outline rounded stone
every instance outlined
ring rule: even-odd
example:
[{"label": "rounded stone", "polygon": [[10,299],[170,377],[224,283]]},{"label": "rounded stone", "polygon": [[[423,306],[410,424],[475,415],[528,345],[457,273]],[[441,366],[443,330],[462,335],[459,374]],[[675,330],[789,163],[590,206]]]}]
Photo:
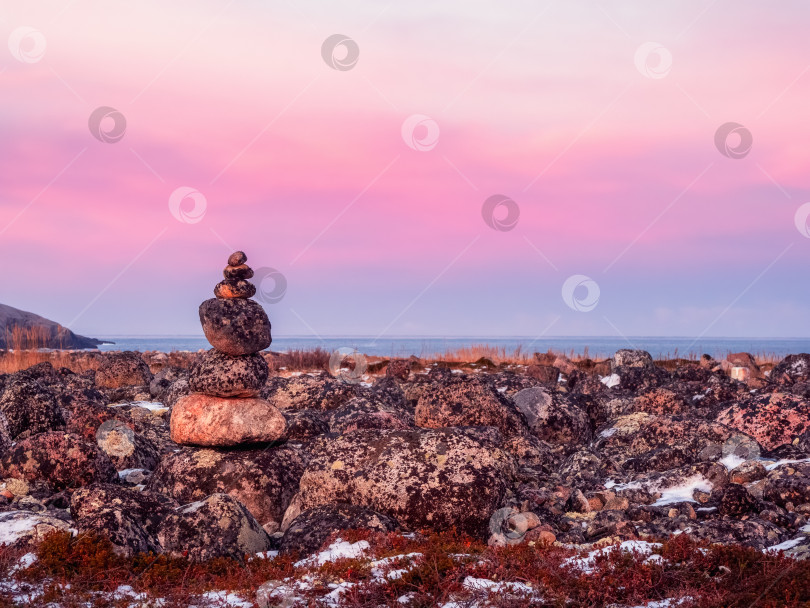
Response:
[{"label": "rounded stone", "polygon": [[230,265],[225,268],[223,272],[224,278],[230,280],[246,280],[251,278],[254,276],[254,272],[250,267],[245,264],[242,264],[237,266],[232,266]]},{"label": "rounded stone", "polygon": [[217,284],[214,290],[214,294],[217,298],[228,299],[246,299],[252,297],[256,292],[256,287],[251,283],[245,280],[224,280]]},{"label": "rounded stone", "polygon": [[241,251],[236,251],[229,256],[228,261],[228,266],[238,266],[243,264],[247,261],[247,257],[245,253]]},{"label": "rounded stone", "polygon": [[269,372],[267,363],[261,355],[257,354],[233,356],[211,349],[204,354],[192,367],[188,385],[192,391],[218,397],[255,397],[264,385],[268,377]]},{"label": "rounded stone", "polygon": [[130,351],[123,351],[109,354],[103,357],[95,376],[96,386],[104,388],[113,389],[136,385],[149,385],[153,378],[148,366],[138,353]]},{"label": "rounded stone", "polygon": [[199,315],[205,336],[214,348],[229,355],[244,355],[258,352],[271,346],[271,325],[267,316],[261,305],[252,300],[242,299],[226,299],[212,298],[202,303],[199,309]]},{"label": "rounded stone", "polygon": [[193,393],[178,400],[173,408],[170,422],[171,438],[175,443],[186,445],[213,446],[233,446],[242,444],[263,443],[273,442],[283,437],[286,431],[286,421],[278,409],[263,399],[251,398],[224,398]]}]

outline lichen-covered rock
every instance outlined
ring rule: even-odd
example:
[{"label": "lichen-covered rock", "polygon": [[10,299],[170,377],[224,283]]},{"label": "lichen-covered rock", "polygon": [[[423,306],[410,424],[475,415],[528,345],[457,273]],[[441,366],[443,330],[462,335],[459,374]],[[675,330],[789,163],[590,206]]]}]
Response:
[{"label": "lichen-covered rock", "polygon": [[298,411],[285,411],[283,414],[287,423],[287,429],[284,438],[286,441],[302,443],[307,442],[315,437],[329,432],[329,422],[321,412],[310,410],[302,410]]},{"label": "lichen-covered rock", "polygon": [[256,353],[269,347],[271,343],[271,324],[262,306],[251,299],[229,299],[213,298],[205,301],[200,305],[199,314],[205,337],[214,348],[223,353],[236,356]]},{"label": "lichen-covered rock", "polygon": [[140,552],[160,552],[162,549],[157,538],[160,523],[178,506],[177,502],[165,496],[147,491],[142,492],[111,484],[94,484],[94,485],[76,490],[72,495],[70,501],[70,510],[80,532],[92,532],[108,537],[117,553],[128,557]]},{"label": "lichen-covered rock", "polygon": [[355,397],[359,396],[364,392],[361,387],[356,384],[341,382],[325,374],[313,375],[307,374],[288,378],[276,376],[270,378],[261,391],[260,396],[269,401],[281,411],[294,411],[308,409],[326,411],[337,409]]},{"label": "lichen-covered rock", "polygon": [[181,378],[172,382],[163,394],[162,402],[167,408],[171,408],[183,397],[192,393],[189,383],[187,378]]},{"label": "lichen-covered rock", "polygon": [[634,398],[631,408],[631,411],[626,413],[645,412],[658,415],[675,415],[682,414],[688,411],[689,407],[683,398],[673,391],[665,388],[653,388]]},{"label": "lichen-covered rock", "polygon": [[385,430],[357,431],[333,438],[324,437],[315,439],[311,447],[311,458],[300,482],[301,507],[307,509],[327,504],[346,503],[365,506],[385,514],[411,529],[427,528],[442,530],[451,527],[480,537],[486,533],[486,526],[491,513],[499,506],[514,474],[514,462],[501,448],[500,434],[493,428],[447,428],[443,429]]},{"label": "lichen-covered rock", "polygon": [[753,436],[766,450],[771,450],[782,445],[789,444],[810,428],[810,400],[789,393],[775,392],[769,394],[751,395],[723,410],[717,417],[717,421]]},{"label": "lichen-covered rock", "polygon": [[755,511],[758,504],[756,500],[750,494],[743,485],[735,483],[730,483],[726,487],[723,493],[719,508],[721,514],[739,517]]},{"label": "lichen-covered rock", "polygon": [[228,557],[241,560],[248,556],[271,549],[271,541],[269,537],[249,511],[236,499],[226,494],[214,494],[202,500],[178,507],[160,522],[157,538],[165,552],[175,557],[184,557],[196,561],[203,561],[218,557]]},{"label": "lichen-covered rock", "polygon": [[727,518],[710,520],[692,524],[681,530],[697,538],[711,542],[727,544],[738,543],[761,550],[779,543],[783,540],[786,535],[780,528],[772,523],[756,517],[752,517],[742,520]]},{"label": "lichen-covered rock", "polygon": [[365,429],[403,429],[411,426],[406,418],[393,408],[389,407],[384,403],[372,397],[356,397],[340,408],[330,412],[329,421],[329,431],[333,433],[345,433],[356,430]]},{"label": "lichen-covered rock", "polygon": [[810,503],[810,462],[801,462],[797,463],[789,463],[778,466],[768,473],[763,490],[763,498],[783,507],[789,502],[795,505]]},{"label": "lichen-covered rock", "polygon": [[504,436],[523,432],[527,427],[525,418],[516,407],[491,384],[476,377],[468,376],[455,376],[447,380],[436,382],[434,386],[419,397],[415,412],[415,425],[425,428],[434,428],[472,426],[490,426],[498,428]]},{"label": "lichen-covered rock", "polygon": [[0,513],[0,546],[8,546],[13,548],[36,547],[45,537],[54,532],[67,532],[70,528],[68,523],[51,515],[44,513],[36,513],[25,510],[13,510]]},{"label": "lichen-covered rock", "polygon": [[551,393],[543,388],[535,387],[525,389],[517,393],[513,398],[516,405],[527,421],[531,432],[539,438],[552,443],[586,443],[592,438],[592,431],[589,418],[586,412],[574,405],[559,393]]},{"label": "lichen-covered rock", "polygon": [[280,411],[269,402],[259,398],[225,398],[206,395],[199,393],[192,393],[179,399],[172,409],[170,424],[172,440],[181,445],[220,446],[235,446],[245,444],[274,442],[283,437],[286,430],[286,421]]},{"label": "lichen-covered rock", "polygon": [[113,463],[117,470],[134,469],[152,470],[159,463],[159,452],[156,446],[148,439],[133,429],[134,425],[117,420],[109,420],[99,426],[95,434],[97,444]]},{"label": "lichen-covered rock", "polygon": [[16,443],[0,458],[0,477],[14,477],[30,481],[43,480],[56,491],[88,485],[92,483],[113,481],[117,479],[116,469],[106,454],[94,443],[74,434],[55,431],[36,435]]},{"label": "lichen-covered rock", "polygon": [[304,469],[303,459],[295,449],[285,446],[263,450],[238,450],[232,451],[186,448],[178,452],[165,456],[147,483],[147,489],[170,497],[182,503],[200,500],[211,494],[218,493],[229,494],[244,504],[264,528],[274,533],[280,526],[285,512],[293,496],[298,490],[298,483]]},{"label": "lichen-covered rock", "polygon": [[307,556],[319,550],[325,541],[332,533],[345,530],[372,530],[378,532],[391,532],[396,530],[400,527],[395,520],[383,514],[362,506],[341,503],[337,504],[324,505],[307,510],[301,513],[294,519],[282,538],[280,548],[282,552],[298,552],[300,556]]},{"label": "lichen-covered rock", "polygon": [[625,368],[645,368],[653,366],[653,360],[651,355],[646,351],[635,349],[619,349],[614,355],[612,362],[612,369]]},{"label": "lichen-covered rock", "polygon": [[148,366],[139,353],[128,351],[117,353],[109,353],[103,357],[95,375],[96,386],[108,389],[116,389],[129,386],[138,386],[149,385],[153,378]]},{"label": "lichen-covered rock", "polygon": [[174,367],[166,366],[156,373],[149,385],[149,390],[152,398],[165,403],[164,399],[167,393],[174,382],[181,379],[188,380],[188,372]]},{"label": "lichen-covered rock", "polygon": [[15,374],[10,377],[0,397],[0,413],[4,414],[7,422],[8,434],[13,439],[25,438],[35,434],[65,428],[65,418],[64,413],[57,403],[55,395],[35,378]]},{"label": "lichen-covered rock", "polygon": [[699,462],[699,455],[703,449],[712,444],[721,445],[734,434],[733,430],[721,424],[707,420],[677,416],[656,416],[644,413],[638,413],[620,417],[609,427],[599,433],[595,446],[602,454],[611,458],[622,465],[636,471],[662,471],[689,464]]},{"label": "lichen-covered rock", "polygon": [[390,361],[386,369],[386,376],[401,382],[407,382],[410,376],[411,370],[410,362],[408,360],[400,359],[395,359]]},{"label": "lichen-covered rock", "polygon": [[257,396],[269,376],[268,364],[260,354],[252,354],[237,356],[228,355],[211,348],[203,356],[199,358],[190,371],[189,384],[192,391],[220,397],[250,397]]},{"label": "lichen-covered rock", "polygon": [[786,385],[810,381],[810,354],[805,353],[801,353],[787,356],[772,369],[769,378],[770,380],[779,384]]}]

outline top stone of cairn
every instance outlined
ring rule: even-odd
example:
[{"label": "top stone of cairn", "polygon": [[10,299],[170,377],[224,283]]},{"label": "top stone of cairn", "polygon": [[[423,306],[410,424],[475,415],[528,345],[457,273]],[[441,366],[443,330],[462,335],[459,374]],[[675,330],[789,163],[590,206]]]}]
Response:
[{"label": "top stone of cairn", "polygon": [[217,284],[214,290],[214,294],[217,298],[224,299],[247,299],[252,297],[256,292],[255,286],[247,280],[254,276],[254,272],[250,267],[246,265],[247,257],[243,251],[236,251],[229,256],[227,265],[223,272],[224,280]]}]

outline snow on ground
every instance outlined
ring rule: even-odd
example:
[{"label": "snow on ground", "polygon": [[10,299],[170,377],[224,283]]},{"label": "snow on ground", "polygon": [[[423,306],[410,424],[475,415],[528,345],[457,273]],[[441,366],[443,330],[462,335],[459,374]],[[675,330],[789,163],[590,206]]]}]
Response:
[{"label": "snow on ground", "polygon": [[746,461],[745,459],[733,453],[730,453],[718,461],[721,465],[722,464],[730,471],[734,469],[738,466]]},{"label": "snow on ground", "polygon": [[624,490],[642,489],[641,483],[637,482],[633,482],[618,484],[611,480],[606,480],[603,486],[607,489],[611,489],[617,492]]},{"label": "snow on ground", "polygon": [[[646,541],[632,540],[622,542],[618,545],[607,546],[590,552],[586,557],[572,557],[567,559],[562,562],[562,566],[569,565],[587,574],[593,573],[596,561],[599,556],[606,555],[614,551],[622,551],[631,552],[643,556],[649,556],[648,559],[653,555],[653,550],[661,547],[661,543],[651,543]],[[650,561],[658,561],[654,559]]]},{"label": "snow on ground", "polygon": [[332,562],[344,558],[357,558],[363,556],[370,546],[367,541],[359,541],[355,543],[351,543],[338,539],[332,544],[326,550],[315,555],[295,563],[295,567],[314,566],[320,566],[328,562]]},{"label": "snow on ground", "polygon": [[773,462],[769,464],[765,465],[766,470],[770,471],[780,466],[787,464],[794,464],[799,463],[810,462],[810,458],[805,459],[797,459],[799,460],[791,459],[785,459]]},{"label": "snow on ground", "polygon": [[665,488],[659,488],[655,491],[661,492],[661,497],[651,506],[662,506],[680,502],[696,502],[693,497],[693,491],[698,490],[705,492],[711,492],[713,485],[702,475],[698,474],[685,479],[681,484]]},{"label": "snow on ground", "polygon": [[201,599],[207,603],[202,606],[209,606],[226,608],[253,608],[254,604],[252,601],[248,601],[240,597],[235,594],[223,591],[211,591],[202,595]]},{"label": "snow on ground", "polygon": [[797,546],[805,540],[805,538],[801,537],[800,538],[796,538],[785,541],[776,545],[771,546],[765,549],[766,552],[773,552],[784,551],[788,550]]},{"label": "snow on ground", "polygon": [[615,434],[618,430],[617,428],[613,427],[602,431],[599,433],[599,437],[602,438],[606,438],[610,437]]},{"label": "snow on ground", "polygon": [[653,601],[643,605],[632,607],[635,608],[674,608],[684,602],[693,599],[688,597],[678,599],[672,598],[668,598],[663,600]]},{"label": "snow on ground", "polygon": [[497,582],[486,579],[467,576],[464,580],[462,584],[465,588],[474,591],[484,591],[500,593],[530,593],[534,590],[529,585],[518,582]]},{"label": "snow on ground", "polygon": [[620,376],[617,374],[611,374],[600,378],[600,382],[604,384],[607,388],[612,388],[620,384]]}]

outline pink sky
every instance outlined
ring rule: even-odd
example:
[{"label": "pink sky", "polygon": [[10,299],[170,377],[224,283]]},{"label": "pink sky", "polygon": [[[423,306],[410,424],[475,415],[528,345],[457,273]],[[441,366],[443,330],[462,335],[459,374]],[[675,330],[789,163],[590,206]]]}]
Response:
[{"label": "pink sky", "polygon": [[[781,3],[777,14],[753,2],[512,2],[499,6],[471,2],[355,3],[208,1],[118,3],[1,1],[0,89],[2,141],[0,156],[0,302],[46,315],[88,335],[199,333],[195,307],[210,294],[231,247],[245,249],[254,267],[275,267],[288,279],[283,300],[266,306],[278,334],[452,335],[657,335],[810,336],[810,289],[805,277],[810,243],[793,222],[797,210],[809,200],[807,99],[810,93],[809,6],[799,0]],[[496,194],[512,197],[521,211],[516,228],[502,233],[487,226],[480,212],[485,199]],[[587,275],[600,286],[599,304],[589,312],[574,311],[560,294],[564,281],[573,274]],[[87,120],[98,106],[110,106],[126,117],[126,133],[117,143],[102,143],[91,135]],[[754,137],[750,154],[729,159],[715,148],[715,131],[726,122],[740,122]],[[184,185],[199,190],[207,205],[199,223],[182,223],[170,213],[169,196]],[[360,58],[351,70],[333,70],[321,56],[321,44],[334,33],[352,38]],[[440,131],[434,148],[414,151],[402,138],[402,124],[415,113],[431,118]],[[658,78],[649,78],[637,67],[636,51],[647,42],[657,42],[672,55],[671,67],[646,64]],[[23,26],[38,31],[15,43]]]}]

